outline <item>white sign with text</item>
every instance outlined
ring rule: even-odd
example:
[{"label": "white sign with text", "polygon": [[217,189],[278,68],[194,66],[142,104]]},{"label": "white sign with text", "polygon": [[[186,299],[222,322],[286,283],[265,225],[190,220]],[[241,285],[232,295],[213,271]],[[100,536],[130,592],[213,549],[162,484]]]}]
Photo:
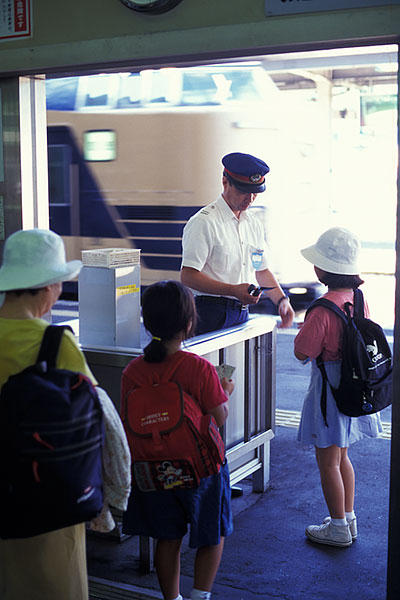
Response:
[{"label": "white sign with text", "polygon": [[265,14],[268,16],[292,14],[310,12],[330,11],[344,9],[360,8],[393,5],[400,5],[400,0],[265,0]]}]

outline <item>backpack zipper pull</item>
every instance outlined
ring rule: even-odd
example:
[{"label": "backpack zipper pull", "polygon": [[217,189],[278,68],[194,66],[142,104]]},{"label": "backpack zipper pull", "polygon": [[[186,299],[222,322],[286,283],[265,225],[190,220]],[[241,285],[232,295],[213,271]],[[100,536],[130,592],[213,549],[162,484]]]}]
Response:
[{"label": "backpack zipper pull", "polygon": [[52,445],[41,438],[39,433],[38,432],[34,432],[33,435],[33,437],[37,442],[51,450],[52,450],[56,449]]},{"label": "backpack zipper pull", "polygon": [[32,469],[34,478],[36,482],[36,483],[40,483],[41,480],[40,479],[38,471],[38,463],[37,461],[33,461],[32,464]]}]

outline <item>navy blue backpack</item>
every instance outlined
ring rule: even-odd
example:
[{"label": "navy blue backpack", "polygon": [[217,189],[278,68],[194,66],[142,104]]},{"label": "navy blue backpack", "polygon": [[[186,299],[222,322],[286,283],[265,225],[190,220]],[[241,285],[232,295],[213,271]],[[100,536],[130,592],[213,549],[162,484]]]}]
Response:
[{"label": "navy blue backpack", "polygon": [[36,364],[9,378],[2,388],[0,395],[1,450],[0,489],[2,508],[0,515],[0,538],[25,538],[90,520],[99,513],[103,505],[102,484],[102,448],[104,437],[103,415],[97,393],[91,381],[85,376],[79,373],[56,368],[57,353],[65,327],[49,326],[45,331]]},{"label": "navy blue backpack", "polygon": [[348,416],[355,417],[376,413],[390,405],[392,401],[392,356],[390,348],[381,326],[364,316],[364,300],[361,290],[354,289],[353,316],[350,312],[351,303],[345,303],[345,313],[336,304],[325,298],[321,298],[312,303],[308,309],[306,315],[317,306],[322,306],[332,311],[342,319],[344,325],[343,332],[341,374],[339,388],[334,388],[330,385],[321,355],[317,358],[316,362],[322,376],[321,409],[324,419],[325,425],[328,426],[326,415],[326,387],[329,383],[339,411]]}]

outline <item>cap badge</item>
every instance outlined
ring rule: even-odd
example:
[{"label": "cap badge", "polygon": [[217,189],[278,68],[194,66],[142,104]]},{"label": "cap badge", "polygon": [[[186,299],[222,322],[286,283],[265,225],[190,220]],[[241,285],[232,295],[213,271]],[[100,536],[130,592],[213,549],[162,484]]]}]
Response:
[{"label": "cap badge", "polygon": [[253,174],[255,175],[251,175],[249,178],[252,183],[257,183],[264,177],[260,174]]}]

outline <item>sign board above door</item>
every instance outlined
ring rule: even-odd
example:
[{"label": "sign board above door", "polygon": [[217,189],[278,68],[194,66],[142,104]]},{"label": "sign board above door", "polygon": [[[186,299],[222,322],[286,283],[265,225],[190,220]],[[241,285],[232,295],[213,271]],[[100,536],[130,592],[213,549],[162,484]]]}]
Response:
[{"label": "sign board above door", "polygon": [[265,0],[265,14],[268,16],[283,15],[287,15],[299,13],[313,12],[330,11],[342,9],[346,9],[372,7],[391,5],[400,5],[400,0]]},{"label": "sign board above door", "polygon": [[31,37],[32,31],[32,26],[31,17],[32,13],[31,8],[32,0],[0,0],[0,41],[8,41],[23,37]]}]

